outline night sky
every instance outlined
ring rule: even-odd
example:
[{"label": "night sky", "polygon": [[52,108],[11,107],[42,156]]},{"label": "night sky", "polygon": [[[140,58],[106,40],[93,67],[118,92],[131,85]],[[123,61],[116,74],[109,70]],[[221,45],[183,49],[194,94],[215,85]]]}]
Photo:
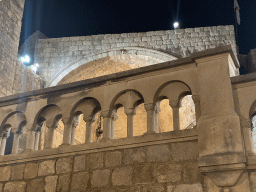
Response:
[{"label": "night sky", "polygon": [[[212,26],[223,25],[235,25],[234,0],[161,0],[155,1],[133,0],[126,1],[108,0],[26,0],[21,35],[21,43],[34,32],[39,30],[50,38],[77,36],[85,36],[89,35],[140,32],[163,30],[169,30],[173,29],[172,23],[178,19],[181,28],[188,28]],[[238,0],[240,8],[241,21],[241,25],[237,27],[237,40],[241,54],[247,54],[250,49],[256,48],[256,16],[256,0]]]}]

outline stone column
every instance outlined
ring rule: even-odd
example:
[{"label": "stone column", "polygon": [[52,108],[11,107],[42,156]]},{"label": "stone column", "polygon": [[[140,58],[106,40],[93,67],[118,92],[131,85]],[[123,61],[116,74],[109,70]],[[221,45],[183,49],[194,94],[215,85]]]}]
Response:
[{"label": "stone column", "polygon": [[156,133],[155,126],[155,117],[154,104],[152,103],[148,103],[150,104],[144,104],[145,110],[146,108],[147,116],[147,133],[144,134],[147,134]]},{"label": "stone column", "polygon": [[67,118],[68,119],[62,119],[64,126],[63,142],[62,145],[70,145],[71,143],[71,119]]},{"label": "stone column", "polygon": [[2,138],[0,152],[0,156],[3,156],[5,152],[6,145],[6,141],[10,134],[8,130],[8,132],[4,131],[2,135]]},{"label": "stone column", "polygon": [[37,128],[35,134],[35,135],[34,150],[38,150],[39,148],[39,146],[40,136],[43,128],[44,122],[41,122],[38,126],[37,124]]},{"label": "stone column", "polygon": [[84,118],[84,119],[86,123],[86,133],[85,142],[88,143],[92,142],[92,125],[95,120],[94,118],[90,117],[86,118]]},{"label": "stone column", "polygon": [[200,99],[198,95],[192,95],[192,98],[194,102],[195,106],[196,120],[197,123],[201,115],[200,103]]},{"label": "stone column", "polygon": [[71,128],[70,126],[71,130],[71,145],[75,145],[75,141],[76,129],[77,125],[78,127],[80,115],[75,117],[74,117],[72,121]]},{"label": "stone column", "polygon": [[172,107],[173,113],[173,130],[175,131],[180,130],[179,114],[179,110],[180,106],[179,101],[175,100],[171,101],[169,101],[169,105]]},{"label": "stone column", "polygon": [[2,139],[2,135],[0,138],[0,149],[1,147]]},{"label": "stone column", "polygon": [[249,156],[255,155],[255,151],[253,142],[252,133],[251,120],[243,120],[245,121],[241,121],[243,137],[244,139],[246,155]]},{"label": "stone column", "polygon": [[35,131],[33,130],[29,130],[31,131],[27,131],[27,138],[26,147],[26,151],[32,151],[34,149],[35,135]]},{"label": "stone column", "polygon": [[158,115],[161,111],[160,106],[160,102],[157,102],[155,106],[155,126],[154,124],[155,128],[157,134],[159,132],[158,123],[159,122],[158,119]]},{"label": "stone column", "polygon": [[46,143],[46,147],[45,148],[47,149],[51,149],[53,146],[54,133],[55,129],[53,128],[48,128],[47,137]]},{"label": "stone column", "polygon": [[135,111],[134,108],[129,108],[131,109],[125,109],[124,111],[127,116],[127,137],[129,138],[133,137],[133,116],[135,115]]},{"label": "stone column", "polygon": [[111,139],[114,139],[115,137],[115,122],[118,118],[117,113],[117,111],[113,111],[112,113],[111,120]]},{"label": "stone column", "polygon": [[101,139],[102,141],[111,139],[111,115],[110,111],[105,111],[101,112],[101,114],[103,118],[103,138]]},{"label": "stone column", "polygon": [[12,150],[12,154],[17,154],[18,153],[19,141],[20,135],[23,133],[20,131],[16,131],[14,134],[13,143]]}]

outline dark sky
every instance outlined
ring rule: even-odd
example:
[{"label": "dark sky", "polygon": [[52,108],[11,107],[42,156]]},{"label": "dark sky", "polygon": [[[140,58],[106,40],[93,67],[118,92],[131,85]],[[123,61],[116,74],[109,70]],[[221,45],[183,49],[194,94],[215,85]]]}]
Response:
[{"label": "dark sky", "polygon": [[[235,24],[234,5],[234,0],[160,0],[156,1],[132,0],[127,1],[107,0],[26,0],[23,21],[21,36],[21,44],[30,35],[35,31],[39,30],[49,38],[106,34],[153,31],[160,30],[168,30],[173,29],[172,24],[177,19],[181,24],[181,28],[188,28]],[[240,8],[241,20],[241,24],[237,29],[238,36],[237,41],[240,48],[240,53],[247,54],[250,49],[256,48],[256,16],[256,0],[238,0]]]}]

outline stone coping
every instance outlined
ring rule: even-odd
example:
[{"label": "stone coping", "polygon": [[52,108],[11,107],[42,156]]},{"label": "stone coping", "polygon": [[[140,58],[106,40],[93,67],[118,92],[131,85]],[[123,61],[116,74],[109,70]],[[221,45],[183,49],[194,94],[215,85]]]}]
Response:
[{"label": "stone coping", "polygon": [[110,140],[103,141],[76,145],[62,145],[57,148],[39,150],[37,151],[25,151],[20,154],[13,154],[2,156],[0,158],[0,165],[4,165],[30,161],[50,159],[55,158],[76,155],[98,152],[110,151],[118,149],[122,149],[138,147],[154,145],[169,143],[189,141],[197,140],[198,136],[196,126],[192,129],[184,130],[167,132],[161,133],[145,134],[141,136],[137,136],[130,138],[126,138]]},{"label": "stone coping", "polygon": [[173,68],[188,64],[195,63],[195,59],[201,58],[224,53],[230,53],[233,59],[237,66],[239,66],[236,59],[233,51],[230,45],[225,46],[194,53],[189,57],[176,60],[162,63],[144,67],[134,69],[107,75],[89,79],[75,82],[56,86],[23,93],[13,95],[5,97],[0,98],[0,106],[4,106],[19,103],[25,102],[29,100],[34,100],[36,96],[47,97],[47,95],[52,96],[82,90],[80,89],[91,88],[96,87],[104,84],[108,81],[114,82],[125,78],[142,74],[159,70],[163,70],[169,68]]},{"label": "stone coping", "polygon": [[256,73],[252,73],[244,75],[243,75],[231,77],[231,81],[233,85],[238,84],[246,83],[249,82],[256,81]]}]

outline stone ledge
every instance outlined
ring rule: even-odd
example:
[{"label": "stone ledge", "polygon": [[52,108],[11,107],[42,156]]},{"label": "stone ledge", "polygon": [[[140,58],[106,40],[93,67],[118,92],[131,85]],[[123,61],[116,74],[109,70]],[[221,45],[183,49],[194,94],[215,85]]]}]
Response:
[{"label": "stone ledge", "polygon": [[196,129],[192,129],[188,130],[174,131],[171,132],[159,133],[148,135],[144,135],[131,138],[118,139],[114,140],[110,140],[103,142],[85,144],[65,146],[60,146],[59,148],[47,149],[36,151],[26,152],[19,154],[13,154],[0,157],[0,165],[4,165],[16,163],[33,161],[42,159],[44,160],[53,158],[70,156],[74,155],[78,155],[96,152],[109,151],[119,149],[131,148],[145,146],[155,145],[159,144],[179,142],[197,140],[198,138]]}]

